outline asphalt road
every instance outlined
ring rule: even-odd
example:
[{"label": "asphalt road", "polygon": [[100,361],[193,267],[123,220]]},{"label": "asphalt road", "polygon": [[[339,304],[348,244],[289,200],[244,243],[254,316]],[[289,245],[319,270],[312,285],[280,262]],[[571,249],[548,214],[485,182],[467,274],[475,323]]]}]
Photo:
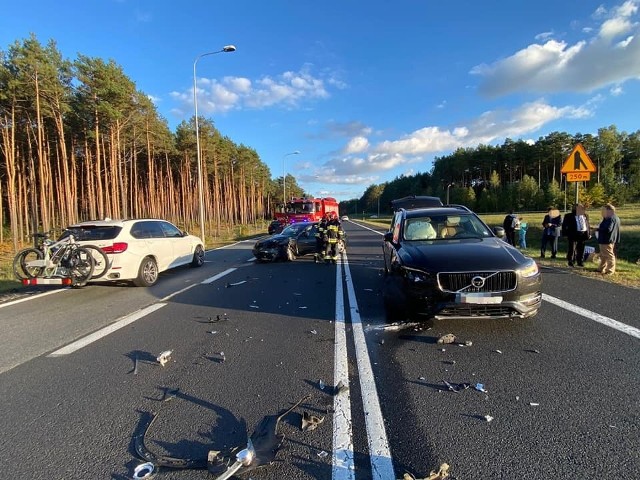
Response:
[{"label": "asphalt road", "polygon": [[[259,264],[251,261],[250,241],[207,252],[207,263],[200,269],[181,268],[162,275],[159,283],[149,290],[119,285],[92,285],[87,288],[26,297],[22,302],[0,304],[0,414],[4,422],[0,442],[0,479],[130,479],[139,460],[133,447],[153,412],[158,415],[146,435],[146,444],[155,454],[202,460],[209,451],[242,447],[264,417],[277,415],[303,399],[302,404],[283,417],[277,430],[286,436],[275,463],[239,476],[245,479],[393,479],[409,472],[422,479],[446,461],[455,479],[636,479],[640,477],[640,352],[638,291],[556,270],[544,270],[544,304],[537,318],[521,321],[428,321],[404,331],[383,330],[381,235],[353,222],[344,222],[349,239],[348,252],[339,265],[315,265],[309,257],[289,263]],[[179,479],[216,478],[205,471],[161,469],[156,478]],[[325,418],[315,431],[301,431],[302,412]],[[437,345],[437,339],[448,332],[473,345]],[[173,350],[170,361],[162,368],[155,358],[163,350]],[[450,391],[444,382],[473,385],[459,392]],[[340,381],[349,389],[336,394],[333,386]],[[485,393],[472,388],[481,382]]]}]

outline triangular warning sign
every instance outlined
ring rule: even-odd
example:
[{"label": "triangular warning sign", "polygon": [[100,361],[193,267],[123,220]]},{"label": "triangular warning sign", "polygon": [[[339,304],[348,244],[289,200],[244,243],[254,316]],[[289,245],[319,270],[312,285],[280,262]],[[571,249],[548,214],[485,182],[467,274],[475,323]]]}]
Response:
[{"label": "triangular warning sign", "polygon": [[566,173],[584,172],[582,173],[591,172],[596,172],[597,170],[595,166],[582,145],[583,144],[577,144],[567,158],[561,169],[561,173],[568,174]]}]

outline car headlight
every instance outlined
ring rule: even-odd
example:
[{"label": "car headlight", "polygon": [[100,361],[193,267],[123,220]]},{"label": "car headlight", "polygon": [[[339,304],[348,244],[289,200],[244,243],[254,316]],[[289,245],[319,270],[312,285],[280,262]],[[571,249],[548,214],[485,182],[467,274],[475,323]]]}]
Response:
[{"label": "car headlight", "polygon": [[538,274],[539,272],[538,266],[536,262],[532,260],[531,262],[521,269],[519,271],[521,276],[525,278],[533,277],[534,276]]},{"label": "car headlight", "polygon": [[430,275],[426,272],[420,270],[404,267],[404,273],[407,280],[414,283],[426,282],[430,279]]}]

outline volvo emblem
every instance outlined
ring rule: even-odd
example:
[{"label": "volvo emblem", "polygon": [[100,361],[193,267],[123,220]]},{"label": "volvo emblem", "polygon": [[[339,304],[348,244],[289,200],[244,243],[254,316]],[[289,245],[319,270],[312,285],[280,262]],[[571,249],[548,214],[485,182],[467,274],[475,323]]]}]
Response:
[{"label": "volvo emblem", "polygon": [[485,283],[485,278],[484,278],[480,276],[475,276],[471,279],[471,283],[473,287],[478,288],[478,289],[483,287]]}]

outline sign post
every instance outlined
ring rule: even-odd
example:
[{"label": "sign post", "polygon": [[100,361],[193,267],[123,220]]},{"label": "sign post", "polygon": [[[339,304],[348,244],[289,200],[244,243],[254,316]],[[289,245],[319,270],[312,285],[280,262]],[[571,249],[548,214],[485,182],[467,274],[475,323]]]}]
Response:
[{"label": "sign post", "polygon": [[[594,164],[586,152],[583,146],[579,142],[573,149],[565,161],[561,169],[561,173],[565,174],[566,182],[582,182],[589,181],[591,173],[595,173],[597,170]],[[576,185],[576,203],[578,203],[579,195],[578,185]]]}]

